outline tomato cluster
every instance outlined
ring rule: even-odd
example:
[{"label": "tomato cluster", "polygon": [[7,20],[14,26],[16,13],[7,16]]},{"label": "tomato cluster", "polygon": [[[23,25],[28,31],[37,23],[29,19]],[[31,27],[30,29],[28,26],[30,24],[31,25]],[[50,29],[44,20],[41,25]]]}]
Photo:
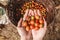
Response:
[{"label": "tomato cluster", "polygon": [[34,29],[37,30],[43,27],[44,27],[44,22],[43,17],[41,17],[37,15],[33,16],[29,16],[25,18],[27,19],[22,22],[22,28],[23,26],[26,30],[27,31]]},{"label": "tomato cluster", "polygon": [[30,2],[25,3],[22,7],[21,14],[24,14],[27,8],[28,9],[39,9],[39,10],[44,17],[46,16],[46,8],[44,7],[45,6],[40,3],[39,3],[32,1]]}]

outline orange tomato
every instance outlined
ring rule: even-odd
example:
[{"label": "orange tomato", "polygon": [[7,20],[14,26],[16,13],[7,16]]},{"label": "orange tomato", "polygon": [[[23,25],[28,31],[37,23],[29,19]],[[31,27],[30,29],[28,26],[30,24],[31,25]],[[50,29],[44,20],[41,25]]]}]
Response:
[{"label": "orange tomato", "polygon": [[34,23],[33,19],[32,21],[31,19],[30,24],[32,24],[33,26]]},{"label": "orange tomato", "polygon": [[44,23],[44,20],[39,20],[39,23],[42,24]]},{"label": "orange tomato", "polygon": [[25,27],[27,26],[27,22],[22,22],[22,26]]},{"label": "orange tomato", "polygon": [[34,17],[37,19],[39,19],[39,16],[37,15]]},{"label": "orange tomato", "polygon": [[33,17],[32,15],[31,20],[34,20],[34,16]]},{"label": "orange tomato", "polygon": [[29,28],[34,29],[34,26],[32,25],[29,26],[31,27]]},{"label": "orange tomato", "polygon": [[26,31],[29,31],[30,30],[29,26],[26,26]]},{"label": "orange tomato", "polygon": [[26,18],[27,21],[30,21],[30,17],[28,15]]},{"label": "orange tomato", "polygon": [[40,28],[36,26],[34,29],[37,30]]},{"label": "orange tomato", "polygon": [[42,28],[43,26],[43,24],[40,24],[39,27]]},{"label": "orange tomato", "polygon": [[35,26],[38,26],[40,24],[36,23],[35,22]]}]

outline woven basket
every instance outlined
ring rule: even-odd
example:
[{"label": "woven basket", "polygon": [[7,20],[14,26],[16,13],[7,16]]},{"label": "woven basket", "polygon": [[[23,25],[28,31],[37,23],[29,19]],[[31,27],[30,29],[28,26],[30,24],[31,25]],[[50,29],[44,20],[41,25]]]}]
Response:
[{"label": "woven basket", "polygon": [[[16,26],[17,26],[17,24],[21,17],[23,17],[23,14],[22,16],[21,11],[18,10],[17,12],[16,10],[22,7],[24,3],[32,1],[30,0],[11,0],[8,4],[7,6],[8,14],[7,14],[11,22]],[[56,9],[55,11],[55,5],[53,1],[51,0],[33,0],[38,3],[42,3],[45,7],[47,10],[47,17],[45,18],[49,26],[49,24],[53,21],[56,11],[55,13]]]}]

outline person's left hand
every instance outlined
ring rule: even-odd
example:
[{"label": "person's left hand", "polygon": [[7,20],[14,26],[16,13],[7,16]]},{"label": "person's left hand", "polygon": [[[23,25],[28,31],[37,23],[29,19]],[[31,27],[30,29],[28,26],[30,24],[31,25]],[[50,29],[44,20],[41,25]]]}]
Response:
[{"label": "person's left hand", "polygon": [[[44,22],[44,26],[41,28],[37,30],[33,29],[32,28],[32,32],[33,40],[42,40],[46,33],[47,29],[47,23],[45,19],[46,18],[43,18]],[[40,12],[39,11],[38,9],[37,12],[39,14],[34,14],[37,15],[41,16]]]}]

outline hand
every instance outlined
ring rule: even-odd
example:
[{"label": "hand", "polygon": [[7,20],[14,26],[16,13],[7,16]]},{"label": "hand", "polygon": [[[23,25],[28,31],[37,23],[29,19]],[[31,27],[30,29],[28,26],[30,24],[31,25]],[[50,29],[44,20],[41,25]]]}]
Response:
[{"label": "hand", "polygon": [[[47,28],[46,29],[47,25],[47,24],[44,18],[43,17],[44,23],[44,27],[39,29],[40,30],[34,30],[33,28],[32,32],[33,40],[42,40],[46,32]],[[34,14],[37,15],[41,16],[40,12],[38,11],[40,10],[37,10],[38,14]]]},{"label": "hand", "polygon": [[17,29],[20,36],[21,36],[21,40],[30,40],[31,34],[31,30],[27,32],[21,25],[23,20],[25,20],[28,13],[28,10],[26,10],[26,12],[24,16],[24,18],[21,18],[18,23]]},{"label": "hand", "polygon": [[34,40],[42,40],[46,32],[47,28],[46,29],[47,26],[47,24],[44,18],[44,28],[40,28],[39,30],[34,30],[33,28],[32,33],[32,35]]}]

